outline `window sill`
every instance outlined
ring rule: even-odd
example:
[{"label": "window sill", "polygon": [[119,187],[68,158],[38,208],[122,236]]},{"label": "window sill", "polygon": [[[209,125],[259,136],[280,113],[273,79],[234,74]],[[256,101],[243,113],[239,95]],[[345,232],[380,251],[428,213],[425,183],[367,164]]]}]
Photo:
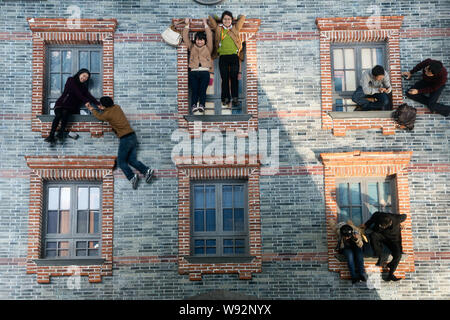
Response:
[{"label": "window sill", "polygon": [[[72,115],[70,119],[69,118],[69,122],[103,122],[92,115],[83,115],[75,114],[77,115]],[[55,117],[54,115],[38,115],[37,118],[43,122],[52,122]]]},{"label": "window sill", "polygon": [[195,256],[185,256],[184,258],[190,263],[203,263],[207,264],[226,263],[250,263],[257,257],[253,256],[239,256],[219,257],[215,257]]},{"label": "window sill", "polygon": [[[375,264],[377,262],[378,258],[376,257],[364,255],[364,261],[366,262]],[[336,259],[341,262],[347,262],[347,259],[346,259],[344,254],[340,254],[339,253],[335,254],[335,256]],[[402,254],[402,256],[400,262],[405,262],[408,258],[409,255],[407,254]],[[386,256],[387,261],[391,261],[392,257],[391,253]]]},{"label": "window sill", "polygon": [[60,266],[77,265],[81,266],[92,265],[101,265],[104,263],[105,259],[99,258],[91,258],[77,259],[73,258],[75,259],[38,259],[32,260],[39,266]]},{"label": "window sill", "polygon": [[188,115],[183,117],[189,122],[199,121],[206,122],[224,122],[243,121],[247,121],[251,119],[253,115],[249,114],[240,114],[236,115]]},{"label": "window sill", "polygon": [[387,111],[363,111],[345,112],[333,111],[328,113],[329,116],[334,119],[346,119],[363,118],[367,119],[368,118],[391,118],[391,113],[392,115],[393,110],[389,110]]}]

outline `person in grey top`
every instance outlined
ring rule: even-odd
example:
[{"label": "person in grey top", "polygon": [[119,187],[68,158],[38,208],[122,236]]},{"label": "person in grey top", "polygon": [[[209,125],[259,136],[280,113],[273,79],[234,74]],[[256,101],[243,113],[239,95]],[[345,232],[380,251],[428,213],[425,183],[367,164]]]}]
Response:
[{"label": "person in grey top", "polygon": [[389,74],[384,69],[382,66],[378,65],[371,69],[364,71],[361,78],[360,85],[354,93],[351,100],[359,106],[353,111],[389,110],[390,101],[388,95],[392,90]]}]

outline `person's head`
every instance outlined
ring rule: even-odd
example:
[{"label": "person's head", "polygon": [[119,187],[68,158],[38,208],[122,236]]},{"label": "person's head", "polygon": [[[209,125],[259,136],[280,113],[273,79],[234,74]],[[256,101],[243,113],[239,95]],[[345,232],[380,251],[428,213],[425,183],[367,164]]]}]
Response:
[{"label": "person's head", "polygon": [[432,77],[435,75],[439,74],[442,68],[442,66],[439,62],[435,61],[433,61],[424,69],[425,73],[428,77]]},{"label": "person's head", "polygon": [[114,104],[113,99],[108,96],[104,96],[100,98],[100,104],[99,108],[102,109],[108,108],[113,106]]},{"label": "person's head", "polygon": [[228,28],[229,27],[232,25],[233,17],[231,12],[229,11],[225,11],[222,13],[221,20],[222,24],[226,27]]},{"label": "person's head", "polygon": [[197,32],[194,37],[195,45],[199,47],[202,47],[206,44],[207,40],[206,33],[202,31],[201,32]]},{"label": "person's head", "polygon": [[379,226],[380,229],[385,229],[391,226],[392,224],[392,220],[389,216],[385,215],[384,215],[380,217],[378,226]]},{"label": "person's head", "polygon": [[378,65],[376,65],[372,70],[371,72],[375,80],[379,81],[383,80],[385,72],[384,68],[382,66]]},{"label": "person's head", "polygon": [[75,80],[79,83],[85,83],[89,80],[91,75],[89,71],[89,70],[82,68],[84,69],[81,69],[73,76]]},{"label": "person's head", "polygon": [[353,236],[353,228],[350,226],[346,224],[347,225],[343,225],[340,229],[340,233],[343,238],[347,240]]}]

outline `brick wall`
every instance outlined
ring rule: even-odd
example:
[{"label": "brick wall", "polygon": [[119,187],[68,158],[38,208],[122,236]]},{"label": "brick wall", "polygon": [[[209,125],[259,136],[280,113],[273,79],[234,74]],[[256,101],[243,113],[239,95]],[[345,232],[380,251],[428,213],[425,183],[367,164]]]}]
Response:
[{"label": "brick wall", "polygon": [[[433,57],[450,67],[448,23],[442,14],[449,5],[444,1],[407,1],[376,5],[379,12],[370,7],[374,1],[343,2],[337,1],[283,2],[272,0],[261,2],[229,0],[216,6],[202,6],[191,0],[181,0],[176,6],[164,2],[136,1],[119,3],[111,1],[79,1],[82,19],[113,19],[117,21],[114,37],[114,99],[123,107],[140,141],[138,158],[155,169],[155,181],[149,185],[141,183],[134,192],[120,170],[113,169],[114,203],[112,261],[111,270],[101,275],[101,282],[89,283],[100,278],[74,274],[70,276],[50,276],[50,283],[38,283],[38,274],[27,274],[29,229],[33,170],[28,167],[24,156],[115,157],[119,143],[113,133],[103,127],[103,136],[93,139],[90,132],[82,131],[79,139],[51,148],[42,140],[41,133],[32,131],[33,107],[36,101],[33,94],[33,33],[26,18],[66,18],[70,16],[65,2],[47,1],[45,8],[40,2],[10,1],[3,2],[0,23],[0,99],[3,103],[0,115],[0,297],[8,299],[157,299],[186,298],[218,288],[269,299],[352,299],[356,296],[365,299],[448,299],[450,290],[449,273],[450,219],[448,215],[450,164],[448,138],[449,120],[420,108],[414,132],[395,131],[395,135],[383,135],[379,125],[371,129],[347,130],[344,136],[334,136],[330,130],[323,130],[320,54],[320,33],[316,23],[316,18],[339,17],[398,16],[404,17],[399,31],[400,71],[408,70],[424,58]],[[226,9],[261,22],[252,44],[256,53],[258,130],[280,128],[280,168],[277,175],[260,175],[261,260],[250,280],[240,279],[238,273],[204,273],[200,281],[189,281],[189,275],[179,273],[179,181],[177,168],[171,159],[171,133],[180,126],[178,65],[180,51],[163,43],[159,35],[174,19],[206,17],[211,12],[219,14]],[[353,286],[338,273],[330,270],[326,221],[326,183],[320,153],[355,152],[413,152],[406,170],[408,179],[412,259],[407,270],[400,270],[404,279],[394,284],[382,282],[379,269],[371,272],[368,286]],[[450,91],[448,85],[441,97],[443,103],[450,103]],[[400,80],[403,91],[414,81]]]}]

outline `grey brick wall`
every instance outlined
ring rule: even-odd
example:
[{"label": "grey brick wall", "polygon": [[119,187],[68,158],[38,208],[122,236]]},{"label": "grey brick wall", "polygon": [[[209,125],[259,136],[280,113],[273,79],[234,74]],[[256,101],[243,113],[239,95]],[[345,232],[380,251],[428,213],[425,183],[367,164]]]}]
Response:
[{"label": "grey brick wall", "polygon": [[[102,283],[90,284],[85,276],[80,279],[77,288],[73,289],[72,278],[53,277],[50,284],[38,285],[35,275],[27,275],[24,263],[27,251],[29,180],[24,155],[91,155],[116,154],[119,140],[110,132],[99,138],[92,138],[84,132],[78,141],[68,140],[64,146],[50,149],[37,132],[31,132],[30,115],[31,108],[32,52],[31,40],[6,40],[0,40],[0,237],[0,299],[180,299],[219,289],[270,299],[450,299],[449,259],[433,260],[416,259],[416,271],[398,283],[384,283],[377,274],[371,275],[369,286],[352,286],[349,281],[340,280],[338,274],[329,272],[326,261],[295,261],[291,259],[263,262],[262,273],[253,275],[252,281],[238,280],[237,275],[203,275],[203,282],[191,282],[186,275],[179,275],[177,265],[173,259],[178,254],[177,223],[177,179],[173,177],[158,177],[152,185],[142,185],[134,192],[119,170],[115,170],[114,257],[142,256],[173,257],[166,262],[126,264],[115,264],[112,277],[103,277]],[[168,26],[172,18],[201,17],[228,9],[236,14],[242,13],[262,21],[259,32],[316,32],[315,17],[372,15],[377,7],[382,15],[404,15],[403,29],[426,28],[450,28],[448,17],[449,1],[274,1],[252,1],[230,0],[216,6],[202,6],[191,0],[173,1],[143,1],[77,1],[82,18],[116,18],[119,22],[117,33],[140,33],[159,34]],[[170,157],[173,144],[169,138],[178,125],[176,119],[140,120],[139,114],[177,113],[177,54],[175,49],[161,42],[116,42],[115,47],[115,99],[131,117],[131,123],[140,140],[139,159],[159,170],[175,169]],[[418,116],[414,132],[397,132],[392,136],[382,136],[381,130],[347,131],[346,137],[335,137],[328,131],[321,130],[320,118],[312,116],[289,118],[260,118],[259,129],[279,128],[280,132],[280,166],[321,166],[318,156],[321,152],[372,151],[413,151],[412,164],[450,165],[449,143],[450,133],[449,118],[428,114]],[[261,209],[263,254],[327,253],[323,188],[323,175],[261,176]],[[320,69],[318,40],[257,41],[259,111],[264,112],[279,110],[320,110]],[[414,248],[415,252],[450,252],[449,186],[450,174],[448,168],[440,172],[422,172],[411,170],[409,177]],[[26,17],[68,17],[67,3],[56,1],[3,1],[0,8],[0,33],[30,33]],[[449,42],[447,37],[402,38],[400,43],[402,70],[407,70],[426,57],[438,58],[450,70]],[[441,97],[441,102],[450,104],[450,90],[448,85]],[[414,82],[403,82],[404,89]]]}]

